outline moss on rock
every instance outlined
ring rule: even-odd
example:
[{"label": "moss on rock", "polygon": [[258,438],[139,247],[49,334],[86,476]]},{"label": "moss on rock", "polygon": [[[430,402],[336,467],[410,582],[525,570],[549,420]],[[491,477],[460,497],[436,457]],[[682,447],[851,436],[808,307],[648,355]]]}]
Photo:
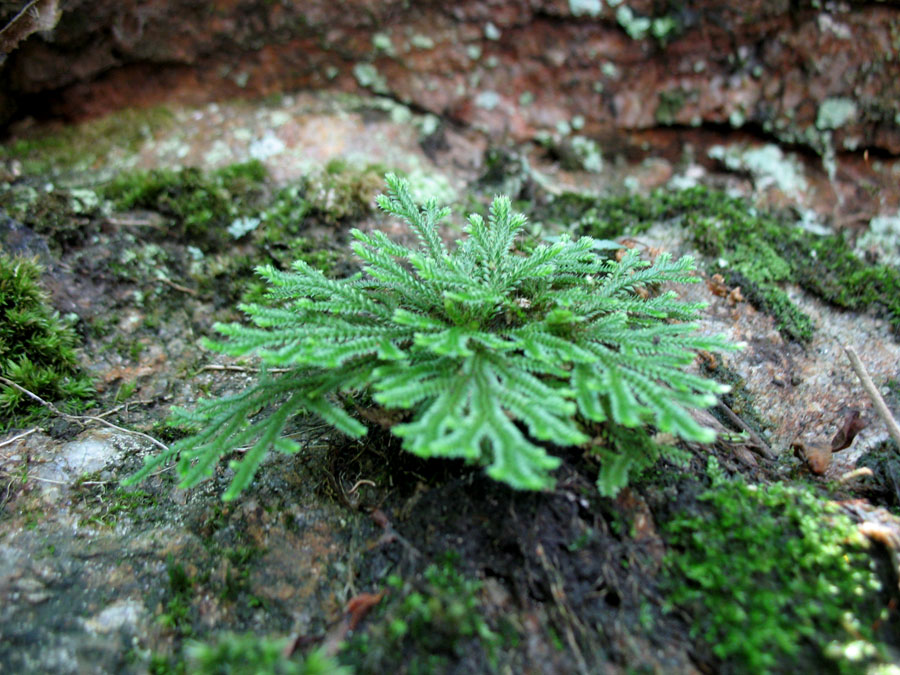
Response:
[{"label": "moss on rock", "polygon": [[711,488],[698,498],[704,506],[678,516],[665,526],[669,546],[667,590],[669,603],[684,608],[692,618],[692,635],[702,638],[723,663],[722,672],[864,672],[863,663],[878,660],[879,646],[873,628],[887,613],[871,558],[862,550],[866,542],[846,516],[838,515],[836,507],[819,501],[809,489],[777,483],[762,487],[727,478],[713,457],[710,461]]},{"label": "moss on rock", "polygon": [[262,164],[256,160],[206,173],[196,168],[173,170],[160,169],[151,171],[121,174],[104,187],[103,195],[112,202],[115,209],[121,211],[144,209],[155,211],[168,218],[175,231],[167,231],[167,235],[183,238],[208,250],[221,249],[229,239],[229,227],[241,219],[253,216],[261,205],[266,172]]},{"label": "moss on rock", "polygon": [[694,245],[723,268],[728,284],[741,286],[744,296],[760,309],[772,315],[783,335],[797,341],[810,341],[814,328],[812,320],[789,297],[782,286],[786,283],[794,283],[813,295],[844,309],[863,311],[873,308],[888,318],[894,331],[900,331],[900,270],[886,265],[870,265],[855,255],[851,247],[842,235],[819,236],[797,226],[784,217],[755,208],[745,200],[703,187],[696,187],[677,192],[657,191],[646,197],[636,195],[599,199],[570,194],[560,196],[538,216],[550,221],[574,223],[578,231],[597,237],[608,237],[641,232],[657,222],[676,219],[688,230]]},{"label": "moss on rock", "polygon": [[[0,251],[0,375],[50,402],[64,402],[66,408],[73,410],[86,406],[95,394],[92,380],[79,370],[75,349],[77,337],[70,325],[59,317],[49,304],[47,295],[40,284],[41,268],[31,259],[10,256]],[[24,423],[40,410],[38,404],[19,390],[0,383],[0,430]]]}]

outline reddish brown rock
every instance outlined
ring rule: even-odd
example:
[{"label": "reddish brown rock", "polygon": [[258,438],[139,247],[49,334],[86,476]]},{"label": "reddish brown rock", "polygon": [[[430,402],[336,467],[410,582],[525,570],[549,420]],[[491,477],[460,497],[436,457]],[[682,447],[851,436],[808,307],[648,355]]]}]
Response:
[{"label": "reddish brown rock", "polygon": [[826,9],[780,0],[723,3],[701,0],[660,15],[649,0],[632,0],[614,8],[600,2],[502,0],[454,3],[353,0],[338,2],[271,3],[256,0],[151,2],[61,0],[61,20],[53,31],[29,35],[8,57],[0,70],[2,119],[25,115],[81,118],[123,106],[173,100],[190,102],[301,89],[372,90],[448,118],[520,139],[574,118],[585,120],[582,133],[600,138],[657,127],[717,125],[746,126],[753,134],[827,152],[830,148],[900,154],[900,5],[896,3],[826,3]]}]

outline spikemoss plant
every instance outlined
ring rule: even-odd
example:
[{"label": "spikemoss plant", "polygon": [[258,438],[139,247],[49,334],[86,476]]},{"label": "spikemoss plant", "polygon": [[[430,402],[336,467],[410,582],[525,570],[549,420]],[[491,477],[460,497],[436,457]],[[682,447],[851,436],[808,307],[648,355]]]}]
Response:
[{"label": "spikemoss plant", "polygon": [[[496,197],[487,220],[471,214],[463,241],[450,251],[441,240],[437,225],[450,214],[433,200],[420,207],[412,200],[406,181],[388,174],[389,194],[377,197],[381,210],[405,220],[418,238],[418,248],[406,248],[380,232],[353,231],[355,252],[365,263],[363,274],[336,281],[298,261],[290,273],[263,266],[257,271],[270,283],[269,303],[242,306],[255,325],[216,325],[227,341],[206,341],[210,349],[232,356],[258,355],[264,365],[258,383],[237,396],[201,401],[195,411],[175,410],[175,419],[201,429],[148,462],[131,482],[147,476],[154,468],[178,454],[182,486],[192,486],[210,475],[219,459],[237,447],[250,446],[234,467],[237,473],[224,499],[233,499],[249,483],[268,449],[296,453],[300,444],[281,435],[288,421],[302,412],[315,413],[348,435],[361,436],[367,428],[345,410],[339,398],[365,391],[383,407],[407,412],[405,420],[391,429],[407,450],[423,457],[460,458],[486,466],[488,475],[519,489],[544,489],[554,484],[549,474],[561,461],[547,452],[550,445],[576,445],[590,441],[585,422],[638,427],[648,424],[686,439],[708,443],[715,435],[695,421],[688,409],[711,405],[724,386],[686,371],[698,349],[716,350],[729,347],[722,337],[697,336],[689,323],[702,305],[679,302],[674,292],[638,293],[664,282],[694,282],[692,259],[660,255],[652,265],[631,251],[618,263],[598,255],[591,237],[537,246],[525,255],[515,248],[526,219],[512,212],[508,198]],[[276,377],[266,370],[272,367],[288,369]]]},{"label": "spikemoss plant", "polygon": [[[50,306],[45,292],[40,284],[41,268],[33,259],[14,257],[0,252],[0,375],[50,402],[65,402],[71,411],[89,403],[94,393],[93,382],[79,370],[75,350],[77,336],[70,326]],[[36,403],[20,391],[0,383],[0,429],[24,422],[36,409]]]}]

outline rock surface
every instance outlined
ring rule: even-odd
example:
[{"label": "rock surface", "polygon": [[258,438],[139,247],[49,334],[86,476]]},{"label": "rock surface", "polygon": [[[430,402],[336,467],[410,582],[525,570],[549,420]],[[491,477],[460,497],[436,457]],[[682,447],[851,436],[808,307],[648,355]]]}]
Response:
[{"label": "rock surface", "polygon": [[[506,0],[451,3],[353,0],[346,2],[175,1],[161,2],[62,0],[56,28],[30,35],[3,63],[1,117],[59,115],[78,119],[120,107],[176,100],[193,103],[226,97],[257,96],[299,89],[370,90],[456,122],[477,126],[521,140],[566,123],[604,141],[639,147],[647,130],[700,127],[714,134],[724,128],[745,128],[753,138],[777,139],[821,154],[870,151],[893,156],[900,153],[900,7],[896,2],[790,2],[778,1],[668,3],[668,9],[647,0],[605,3],[600,0]],[[6,21],[22,2],[4,3]]]},{"label": "rock surface", "polygon": [[[69,127],[72,136],[93,139],[74,153],[93,171],[89,180],[53,164],[34,178],[15,160],[0,165],[0,180],[25,191],[68,198],[67,181],[88,193],[125,169],[214,168],[257,158],[278,186],[301,180],[335,158],[404,171],[421,191],[467,208],[466,195],[484,189],[491,149],[508,146],[521,171],[500,172],[497,190],[525,195],[535,184],[547,195],[574,189],[601,196],[700,183],[752,196],[760,204],[791,208],[805,227],[823,232],[872,224],[857,246],[868,258],[893,260],[900,214],[900,2],[669,2],[642,0],[500,0],[452,3],[349,0],[345,2],[64,0],[39,4],[61,10],[56,27],[29,35],[0,64],[0,118],[13,138],[41,140],[45,118],[85,120],[125,106],[170,105],[165,124],[142,123],[133,146],[104,131],[118,123]],[[16,672],[145,672],[179,656],[188,638],[208,639],[225,630],[327,643],[354,594],[381,590],[391,569],[411,578],[449,549],[462,555],[464,573],[483,582],[484,607],[495,626],[507,622],[522,647],[501,654],[511,672],[577,672],[579,640],[596,669],[694,673],[716,662],[690,641],[683,617],[663,613],[655,585],[664,549],[660,529],[673,508],[695,498],[683,485],[601,501],[592,483],[566,465],[556,492],[535,498],[489,485],[477,472],[410,465],[407,458],[352,445],[336,450],[313,433],[300,456],[271,458],[240,502],[221,504],[228,468],[196,490],[178,490],[171,469],[132,489],[118,485],[153,448],[139,437],[57,423],[0,441],[0,664]],[[162,217],[84,209],[70,226],[87,236],[52,253],[43,238],[6,217],[0,243],[57,260],[51,289],[59,309],[76,313],[90,330],[83,354],[117,423],[159,436],[170,405],[194,406],[197,397],[240,389],[249,376],[203,369],[210,357],[197,346],[214,321],[236,319],[229,302],[196,290],[189,271],[201,252],[189,242],[157,235]],[[790,286],[785,289],[817,326],[809,345],[786,342],[771,319],[737,295],[697,284],[684,290],[687,299],[710,303],[703,327],[749,344],[723,361],[740,379],[778,462],[759,460],[739,442],[716,448],[726,468],[740,467],[761,479],[805,473],[790,456],[791,443],[827,443],[850,407],[861,409],[869,425],[850,448],[835,454],[824,478],[837,482],[886,437],[839,349],[854,344],[879,384],[895,382],[900,349],[884,318],[835,309]],[[644,246],[691,253],[683,229],[666,221],[643,235]],[[341,227],[317,225],[300,231],[344,243]],[[404,235],[401,225],[368,217],[355,225]],[[0,25],[13,17],[26,2],[0,2]],[[458,663],[467,673],[487,670],[468,650]],[[246,252],[234,241],[227,256],[206,256],[208,266]],[[708,451],[697,452],[692,472],[702,476]],[[717,261],[704,260],[704,273],[711,279]],[[229,100],[274,95],[253,104]],[[387,473],[391,484],[366,480]]]},{"label": "rock surface", "polygon": [[[522,647],[501,653],[511,672],[576,673],[579,666],[575,637],[560,646],[556,625],[571,626],[589,648],[590,665],[616,672],[623,665],[675,673],[697,673],[697,655],[682,618],[661,612],[655,588],[665,547],[660,532],[674,501],[691,499],[684,487],[648,492],[624,491],[617,500],[599,500],[594,484],[568,467],[560,473],[558,490],[538,498],[489,484],[479,473],[438,464],[410,467],[387,447],[356,445],[335,449],[312,433],[302,454],[268,459],[252,488],[237,502],[222,505],[220,496],[231,475],[223,466],[214,479],[189,492],[174,487],[174,471],[164,470],[134,489],[119,485],[154,448],[144,439],[98,428],[51,427],[0,441],[0,475],[4,494],[0,519],[0,662],[15,672],[145,672],[155,666],[176,664],[189,637],[208,641],[224,630],[327,643],[354,594],[383,590],[386,570],[412,570],[452,549],[464,560],[464,572],[483,581],[485,610],[498,626],[507,620]],[[430,127],[428,114],[418,114],[387,99],[298,95],[258,104],[224,103],[171,110],[172,121],[129,152],[112,142],[113,152],[85,158],[100,178],[116,167],[149,169],[188,165],[208,169],[257,158],[279,185],[299,180],[332,159],[379,163],[406,171],[417,188],[458,204],[484,183],[486,138],[472,130]],[[170,405],[193,406],[198,397],[242,388],[249,375],[202,369],[211,357],[197,343],[224,310],[215,298],[192,292],[179,239],[154,246],[153,219],[98,211],[92,218],[103,223],[92,237],[60,253],[59,289],[72,289],[72,308],[86,321],[116,317],[111,329],[91,333],[83,350],[118,424],[159,435]],[[879,383],[895,378],[900,349],[885,320],[834,309],[789,286],[790,295],[816,322],[815,338],[807,347],[785,341],[771,318],[711,283],[682,287],[684,298],[709,303],[702,329],[747,342],[747,349],[723,356],[761,415],[762,434],[780,458],[775,462],[757,460],[739,441],[718,446],[721,462],[759,476],[786,476],[803,471],[790,457],[789,444],[831,439],[847,407],[859,408],[870,422],[848,450],[837,453],[824,478],[837,481],[886,436],[838,348],[854,344]],[[777,174],[745,158],[740,143],[724,149],[757,172],[714,174],[695,163],[671,163],[662,158],[625,168],[609,161],[591,171],[567,171],[536,145],[509,154],[523,171],[499,176],[504,190],[527,193],[529,180],[554,195],[570,187],[600,193],[696,181],[754,195],[762,202],[815,204],[817,178],[800,161]],[[681,226],[663,221],[641,236],[643,245],[681,253],[693,252]],[[154,263],[142,272],[133,260],[124,279],[109,276],[125,252],[154,250]],[[458,658],[461,672],[488,672],[474,651]],[[399,224],[370,217],[356,224],[404,234]],[[366,481],[384,470],[389,462],[397,483]],[[632,524],[628,537],[609,529],[605,519]],[[709,450],[698,451],[691,471],[701,475]],[[765,151],[784,163],[797,158],[777,148]],[[180,283],[164,285],[155,273],[162,268]],[[702,268],[711,280],[717,263],[706,259]],[[134,393],[115,407],[125,383]],[[325,236],[341,238],[340,225]]]}]

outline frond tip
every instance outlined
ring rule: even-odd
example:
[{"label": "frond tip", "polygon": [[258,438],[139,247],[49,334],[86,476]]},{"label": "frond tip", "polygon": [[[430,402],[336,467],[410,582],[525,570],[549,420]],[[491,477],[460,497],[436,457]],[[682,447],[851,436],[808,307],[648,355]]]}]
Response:
[{"label": "frond tip", "polygon": [[[644,428],[651,427],[692,441],[710,442],[714,433],[695,422],[689,409],[710,406],[723,386],[685,370],[698,350],[733,349],[722,337],[697,336],[691,323],[702,306],[679,302],[673,293],[647,294],[664,282],[694,283],[693,260],[660,255],[651,265],[632,250],[617,262],[604,256],[609,246],[589,238],[572,241],[566,237],[520,252],[515,243],[526,222],[505,197],[495,197],[488,218],[470,215],[463,240],[449,251],[437,228],[450,212],[433,201],[416,204],[405,181],[388,173],[388,192],[377,199],[380,209],[405,221],[419,241],[414,249],[392,241],[382,232],[353,232],[353,250],[363,263],[363,274],[337,281],[299,261],[288,273],[267,266],[258,272],[269,283],[271,304],[242,307],[254,325],[216,325],[224,340],[206,342],[209,348],[233,356],[257,355],[264,367],[276,366],[287,371],[276,377],[263,373],[258,383],[241,394],[201,403],[195,411],[175,414],[201,430],[175,444],[169,452],[149,461],[136,480],[178,453],[182,486],[191,486],[208,477],[224,456],[239,446],[247,449],[232,465],[236,475],[224,498],[234,498],[250,483],[267,451],[296,452],[298,445],[281,437],[293,417],[303,413],[317,415],[344,433],[357,437],[366,431],[337,401],[364,391],[386,408],[409,411],[406,420],[391,429],[408,451],[423,457],[461,458],[485,467],[488,475],[517,489],[547,489],[560,460],[551,453],[553,447],[585,444],[601,428],[610,442],[602,453],[601,491],[610,494],[624,485],[630,467],[643,465],[659,455]],[[613,451],[629,445],[621,440],[630,427],[642,436],[633,453]]]}]

